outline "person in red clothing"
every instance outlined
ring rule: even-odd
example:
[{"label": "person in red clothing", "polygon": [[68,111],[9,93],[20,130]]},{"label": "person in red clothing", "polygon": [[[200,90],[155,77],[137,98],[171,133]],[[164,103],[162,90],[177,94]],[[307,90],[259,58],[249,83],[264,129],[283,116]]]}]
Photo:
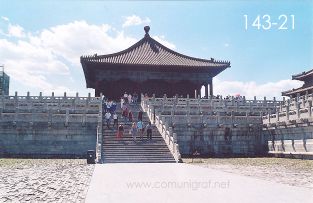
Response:
[{"label": "person in red clothing", "polygon": [[124,129],[123,125],[119,125],[117,133],[117,139],[121,139],[123,136]]}]

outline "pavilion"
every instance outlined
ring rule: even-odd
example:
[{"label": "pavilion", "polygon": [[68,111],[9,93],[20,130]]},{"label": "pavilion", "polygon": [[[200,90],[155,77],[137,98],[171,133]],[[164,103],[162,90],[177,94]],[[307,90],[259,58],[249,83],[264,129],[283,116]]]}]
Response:
[{"label": "pavilion", "polygon": [[199,95],[203,84],[205,87],[205,98],[209,95],[213,95],[213,87],[212,78],[230,66],[230,62],[226,61],[217,61],[212,58],[210,60],[197,58],[184,55],[176,52],[166,47],[149,36],[150,26],[144,26],[145,36],[139,41],[125,50],[116,53],[104,55],[99,55],[81,56],[80,60],[85,76],[87,88],[94,88],[96,97],[103,93],[107,98],[118,99],[124,92],[131,93],[146,93],[150,95],[154,94],[159,97],[165,94],[168,96],[180,95],[187,96]]},{"label": "pavilion", "polygon": [[297,95],[301,95],[300,96],[313,93],[313,69],[311,70],[302,72],[302,73],[294,75],[292,75],[292,80],[296,80],[303,81],[304,83],[302,86],[302,87],[286,91],[282,92],[282,96],[287,96],[293,98],[297,97]]}]

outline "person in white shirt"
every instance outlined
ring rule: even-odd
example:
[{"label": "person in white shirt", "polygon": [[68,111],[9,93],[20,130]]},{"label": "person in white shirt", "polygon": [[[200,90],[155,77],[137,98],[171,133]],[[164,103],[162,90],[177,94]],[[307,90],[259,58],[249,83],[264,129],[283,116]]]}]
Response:
[{"label": "person in white shirt", "polygon": [[116,124],[116,127],[118,127],[118,117],[116,113],[113,114],[113,119],[114,123],[113,124],[113,128]]},{"label": "person in white shirt", "polygon": [[132,95],[130,93],[128,96],[128,102],[131,103],[132,103]]},{"label": "person in white shirt", "polygon": [[124,96],[125,103],[127,103],[128,97],[128,95],[125,91],[123,98]]},{"label": "person in white shirt", "polygon": [[121,108],[123,108],[124,104],[124,100],[121,96]]},{"label": "person in white shirt", "polygon": [[105,114],[105,117],[108,129],[110,129],[110,123],[111,113],[107,111]]}]

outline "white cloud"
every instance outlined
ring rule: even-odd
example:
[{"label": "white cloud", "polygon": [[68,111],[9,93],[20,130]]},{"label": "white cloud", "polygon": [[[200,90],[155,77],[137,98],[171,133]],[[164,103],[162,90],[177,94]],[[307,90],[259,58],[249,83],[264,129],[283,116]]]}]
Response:
[{"label": "white cloud", "polygon": [[140,18],[139,16],[133,15],[132,16],[128,16],[126,17],[124,22],[122,26],[123,28],[125,27],[144,24],[148,24],[152,21],[147,17],[144,19]]},{"label": "white cloud", "polygon": [[229,45],[230,44],[226,43],[225,42],[224,47],[229,47]]},{"label": "white cloud", "polygon": [[1,16],[1,19],[5,21],[9,21],[9,18],[4,16]]},{"label": "white cloud", "polygon": [[126,48],[134,44],[137,40],[133,38],[125,36],[123,32],[116,31],[114,36],[107,34],[111,30],[111,26],[106,24],[98,25],[91,25],[84,21],[76,21],[64,25],[60,25],[46,29],[41,32],[39,36],[33,37],[31,39],[32,42],[49,50],[52,52],[65,58],[70,62],[75,65],[79,65],[79,57],[84,54],[92,54],[96,53],[101,54],[106,54],[116,52]]},{"label": "white cloud", "polygon": [[[275,82],[270,82],[262,84],[257,84],[256,82],[252,81],[248,82],[234,81],[223,81],[217,78],[213,78],[214,95],[221,95],[225,96],[228,95],[235,96],[233,95],[239,94],[246,97],[251,99],[255,96],[260,99],[261,99],[265,96],[269,99],[273,99],[271,98],[275,97],[278,99],[282,98],[281,96],[281,92],[284,91],[294,88],[296,88],[300,87],[303,83],[303,82],[287,79],[288,80],[282,80]],[[204,94],[204,89],[203,92]]]},{"label": "white cloud", "polygon": [[[79,59],[81,55],[93,54],[95,53],[102,54],[106,54],[122,50],[130,46],[138,40],[124,35],[123,31],[112,31],[111,27],[107,24],[97,25],[89,24],[84,21],[74,21],[74,22],[62,25],[52,27],[39,31],[25,35],[23,27],[13,28],[8,25],[8,32],[7,39],[0,39],[0,49],[1,63],[5,64],[6,71],[11,77],[10,91],[11,93],[22,88],[26,89],[32,92],[37,92],[41,91],[49,94],[53,91],[57,93],[63,93],[65,91],[75,94],[75,92],[82,92],[86,91],[84,79],[82,74],[80,79],[76,81],[70,80],[70,74],[82,73]],[[11,37],[24,36],[24,38],[13,38]]]},{"label": "white cloud", "polygon": [[176,47],[175,44],[172,43],[164,39],[166,38],[162,35],[160,36],[153,36],[152,38],[154,39],[165,46],[171,49],[174,49],[175,51]]},{"label": "white cloud", "polygon": [[24,29],[20,26],[19,25],[15,25],[9,24],[8,29],[8,35],[11,36],[20,38],[25,37]]}]

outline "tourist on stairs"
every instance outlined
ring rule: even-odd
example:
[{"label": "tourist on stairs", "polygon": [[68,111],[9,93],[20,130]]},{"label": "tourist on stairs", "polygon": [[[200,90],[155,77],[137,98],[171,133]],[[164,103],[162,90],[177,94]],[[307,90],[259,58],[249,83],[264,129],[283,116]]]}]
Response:
[{"label": "tourist on stairs", "polygon": [[139,132],[140,136],[140,140],[141,139],[143,138],[144,128],[143,123],[140,119],[137,123],[137,128]]},{"label": "tourist on stairs", "polygon": [[129,110],[128,119],[129,117],[129,122],[132,122],[133,120],[133,114],[131,110]]},{"label": "tourist on stairs", "polygon": [[124,96],[124,100],[126,104],[128,101],[128,95],[125,91]]},{"label": "tourist on stairs", "polygon": [[142,117],[143,113],[142,111],[139,111],[138,116],[138,120],[141,121],[142,121]]},{"label": "tourist on stairs", "polygon": [[152,126],[151,122],[148,122],[147,127],[146,125],[147,135],[147,139],[152,140]]},{"label": "tourist on stairs", "polygon": [[118,127],[118,114],[117,116],[116,112],[114,112],[113,117],[114,124],[113,122],[113,129],[116,124],[116,127]]},{"label": "tourist on stairs", "polygon": [[131,134],[134,141],[136,141],[137,127],[135,122],[133,122],[131,128],[129,132],[129,134]]},{"label": "tourist on stairs", "polygon": [[111,114],[108,110],[105,114],[105,117],[108,129],[112,129],[110,127],[110,122]]},{"label": "tourist on stairs", "polygon": [[130,105],[132,102],[132,95],[130,93],[128,96],[128,101]]},{"label": "tourist on stairs", "polygon": [[121,139],[123,136],[124,129],[123,125],[120,125],[118,128],[117,135],[117,139]]},{"label": "tourist on stairs", "polygon": [[121,105],[121,109],[123,109],[124,103],[125,102],[123,97],[122,96],[120,101]]}]

